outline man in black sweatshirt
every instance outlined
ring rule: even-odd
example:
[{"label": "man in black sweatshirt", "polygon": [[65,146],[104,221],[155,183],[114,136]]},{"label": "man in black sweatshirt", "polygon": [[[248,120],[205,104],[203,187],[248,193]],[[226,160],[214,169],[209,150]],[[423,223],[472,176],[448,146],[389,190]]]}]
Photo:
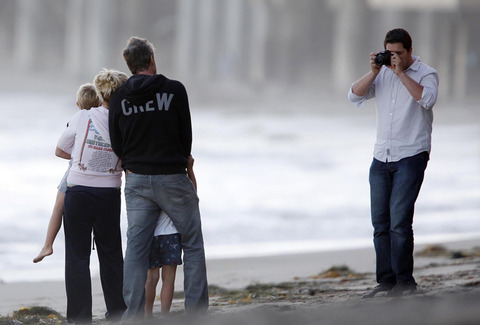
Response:
[{"label": "man in black sweatshirt", "polygon": [[124,314],[124,319],[142,318],[144,313],[145,291],[149,251],[158,217],[162,210],[170,217],[181,236],[181,242],[184,255],[184,276],[185,308],[187,312],[204,312],[208,307],[208,290],[203,239],[197,194],[193,185],[186,173],[187,159],[191,151],[192,136],[190,112],[186,90],[181,83],[157,73],[154,57],[154,46],[147,40],[132,36],[123,52],[124,58],[132,74],[126,83],[115,92],[110,101],[109,126],[112,147],[117,156],[121,158],[126,175],[125,193],[128,223],[127,236],[127,244],[124,267],[124,298],[128,308]]}]

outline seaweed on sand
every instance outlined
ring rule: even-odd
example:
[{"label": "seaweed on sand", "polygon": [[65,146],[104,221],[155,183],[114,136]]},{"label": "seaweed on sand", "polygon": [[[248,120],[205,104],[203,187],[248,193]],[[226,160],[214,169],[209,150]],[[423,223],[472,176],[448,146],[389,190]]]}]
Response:
[{"label": "seaweed on sand", "polygon": [[65,318],[61,314],[54,310],[48,307],[42,306],[32,306],[34,307],[25,308],[25,307],[13,312],[12,316],[0,316],[0,325],[11,325],[34,324],[54,324],[59,325],[67,323]]}]

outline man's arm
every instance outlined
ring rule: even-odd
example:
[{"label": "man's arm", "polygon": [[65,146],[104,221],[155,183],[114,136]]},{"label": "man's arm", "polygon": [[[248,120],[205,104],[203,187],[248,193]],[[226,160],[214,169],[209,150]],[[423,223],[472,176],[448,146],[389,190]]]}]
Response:
[{"label": "man's arm", "polygon": [[193,170],[194,160],[193,156],[191,155],[189,155],[187,165],[187,174],[194,186],[195,190],[197,190],[197,184],[195,175]]},{"label": "man's arm", "polygon": [[434,70],[422,77],[420,83],[423,87],[423,91],[419,103],[423,107],[427,109],[433,108],[436,103],[438,96],[439,79],[437,71]]},{"label": "man's arm", "polygon": [[416,101],[420,101],[422,99],[422,95],[424,87],[418,83],[410,77],[403,71],[403,72],[399,73],[398,76],[411,95]]},{"label": "man's arm", "polygon": [[390,69],[396,74],[407,89],[411,95],[416,101],[420,101],[422,98],[423,86],[418,83],[406,74],[405,72],[408,67],[405,63],[401,61],[396,53],[393,53],[391,60],[391,64]]},{"label": "man's arm", "polygon": [[360,96],[366,96],[371,86],[375,80],[377,76],[380,71],[381,67],[377,66],[374,61],[375,57],[375,53],[371,51],[370,56],[370,63],[371,71],[355,82],[353,86],[352,91],[355,95]]},{"label": "man's arm", "polygon": [[395,74],[397,75],[412,97],[416,101],[422,105],[426,109],[432,108],[435,104],[437,99],[438,91],[438,75],[436,71],[432,69],[429,73],[422,77],[419,83],[413,79],[409,76],[405,72],[407,68],[401,61],[395,53],[392,57],[392,66],[390,67]]},{"label": "man's arm", "polygon": [[375,80],[376,76],[370,71],[365,75],[354,83],[352,90],[353,93],[358,96],[366,96],[371,86]]},{"label": "man's arm", "polygon": [[119,104],[119,100],[114,100],[115,93],[110,101],[109,116],[109,121],[108,119],[109,127],[110,143],[115,154],[121,159],[123,154],[123,146],[122,148],[123,143],[121,131],[118,129],[117,114],[118,110],[117,107]]}]

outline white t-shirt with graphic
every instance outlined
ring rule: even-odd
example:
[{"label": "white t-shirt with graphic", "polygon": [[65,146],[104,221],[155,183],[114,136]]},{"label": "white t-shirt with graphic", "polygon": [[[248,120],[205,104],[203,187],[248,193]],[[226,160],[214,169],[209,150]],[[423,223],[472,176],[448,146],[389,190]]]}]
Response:
[{"label": "white t-shirt with graphic", "polygon": [[57,147],[71,155],[72,159],[72,165],[67,179],[68,185],[79,185],[95,187],[121,187],[121,176],[122,172],[120,159],[116,156],[111,147],[108,131],[108,109],[104,107],[98,107],[87,110],[81,110],[73,117],[64,131],[58,140]]}]

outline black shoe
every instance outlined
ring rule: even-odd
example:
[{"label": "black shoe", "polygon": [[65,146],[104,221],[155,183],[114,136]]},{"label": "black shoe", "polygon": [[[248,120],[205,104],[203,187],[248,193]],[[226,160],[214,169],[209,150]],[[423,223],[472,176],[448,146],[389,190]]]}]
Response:
[{"label": "black shoe", "polygon": [[373,298],[377,293],[385,291],[391,291],[394,286],[394,284],[384,283],[380,283],[380,284],[376,286],[373,290],[366,294],[362,296],[362,300],[363,299]]},{"label": "black shoe", "polygon": [[410,295],[414,294],[416,290],[417,284],[408,282],[406,283],[397,283],[387,294],[388,297],[396,297]]}]

